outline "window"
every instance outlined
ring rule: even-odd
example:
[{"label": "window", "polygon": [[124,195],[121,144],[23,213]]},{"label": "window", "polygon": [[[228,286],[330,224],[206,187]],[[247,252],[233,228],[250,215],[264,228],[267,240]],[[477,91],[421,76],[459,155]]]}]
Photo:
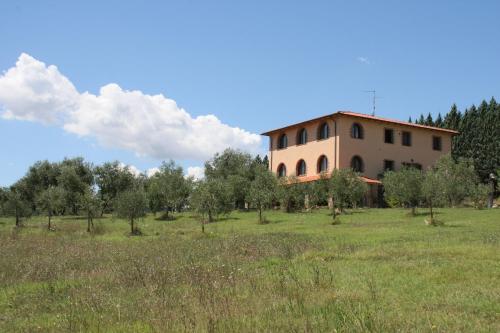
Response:
[{"label": "window", "polygon": [[282,163],[278,166],[277,173],[279,178],[284,177],[286,177],[286,166]]},{"label": "window", "polygon": [[306,173],[306,164],[304,160],[302,159],[300,160],[299,160],[297,164],[296,171],[297,176],[304,176]]},{"label": "window", "polygon": [[384,160],[384,172],[387,171],[394,171],[394,161],[392,160]]},{"label": "window", "polygon": [[433,136],[433,150],[441,151],[442,149],[442,142],[441,137],[435,136]]},{"label": "window", "polygon": [[392,129],[384,129],[384,142],[386,143],[393,144],[394,142],[394,130]]},{"label": "window", "polygon": [[420,170],[422,170],[422,165],[418,163],[410,162],[402,162],[402,166],[405,168],[414,168]]},{"label": "window", "polygon": [[358,172],[362,172],[364,171],[364,167],[362,159],[358,156],[354,156],[351,160],[351,167],[354,171]]},{"label": "window", "polygon": [[329,127],[327,123],[324,123],[320,125],[318,129],[318,140],[321,140],[329,138]]},{"label": "window", "polygon": [[402,134],[402,145],[406,146],[410,146],[412,145],[411,140],[411,133],[406,131],[403,131]]},{"label": "window", "polygon": [[354,123],[351,128],[351,137],[357,139],[363,139],[363,129],[361,125],[357,123]]},{"label": "window", "polygon": [[287,147],[288,146],[288,142],[286,134],[282,134],[279,138],[278,141],[278,149],[283,149]]},{"label": "window", "polygon": [[326,156],[324,155],[323,155],[319,157],[317,165],[317,172],[320,173],[327,172],[328,170],[328,160]]},{"label": "window", "polygon": [[304,128],[298,132],[297,139],[297,144],[299,145],[306,144],[307,142],[307,130]]}]

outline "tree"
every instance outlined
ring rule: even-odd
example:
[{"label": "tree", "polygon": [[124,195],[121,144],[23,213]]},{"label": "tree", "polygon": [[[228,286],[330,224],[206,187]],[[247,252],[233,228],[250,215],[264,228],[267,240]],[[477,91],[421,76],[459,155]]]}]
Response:
[{"label": "tree", "polygon": [[438,115],[434,123],[434,126],[442,128],[443,126],[443,121],[441,113],[438,113]]},{"label": "tree", "polygon": [[306,191],[306,186],[299,183],[297,177],[293,176],[286,177],[282,177],[278,179],[277,198],[279,200],[281,208],[287,212],[292,212],[300,209],[304,207],[304,203]]},{"label": "tree", "polygon": [[232,203],[231,190],[228,184],[222,180],[217,178],[210,179],[206,179],[198,181],[195,186],[191,199],[191,205],[196,212],[202,217],[202,229],[204,232],[204,224],[206,220],[210,223],[221,214],[226,214],[230,212],[232,208]]},{"label": "tree", "polygon": [[91,232],[94,228],[93,219],[99,215],[101,211],[102,202],[97,194],[94,189],[94,188],[89,186],[80,197],[80,206],[84,211],[87,218],[87,232]]},{"label": "tree", "polygon": [[116,209],[115,211],[118,217],[127,219],[130,223],[131,229],[131,235],[136,235],[140,234],[140,232],[135,225],[135,220],[146,215],[147,204],[147,200],[144,189],[142,184],[135,184],[134,186],[118,194],[116,198]]},{"label": "tree", "polygon": [[65,191],[61,187],[49,186],[47,189],[40,193],[37,199],[37,206],[41,209],[46,211],[48,219],[48,222],[47,226],[48,230],[52,230],[51,221],[52,217],[54,213],[58,213],[64,206]]},{"label": "tree", "polygon": [[425,120],[425,125],[430,126],[434,126],[434,123],[433,118],[430,112],[429,112]]},{"label": "tree", "polygon": [[336,209],[338,209],[342,212],[347,206],[355,206],[360,201],[367,190],[366,184],[359,178],[359,174],[354,171],[350,168],[344,169],[334,169],[330,178],[329,193],[333,199],[332,214],[334,222],[336,218]]},{"label": "tree", "polygon": [[247,199],[250,203],[256,207],[259,213],[259,223],[263,223],[262,210],[271,205],[276,195],[277,181],[275,175],[270,171],[263,165],[256,168],[256,173],[255,178],[252,182],[249,190]]},{"label": "tree", "polygon": [[134,175],[130,171],[128,167],[124,166],[117,161],[113,162],[109,162],[105,163],[101,166],[97,166],[95,169],[95,181],[99,188],[99,192],[98,193],[102,202],[101,216],[107,211],[111,210],[114,202],[118,194],[133,187],[135,179]]},{"label": "tree", "polygon": [[2,206],[3,214],[9,216],[15,216],[15,223],[16,227],[21,227],[21,218],[30,216],[32,211],[30,205],[29,201],[25,199],[19,189],[14,185],[8,190],[4,190],[3,195],[3,204]]},{"label": "tree", "polygon": [[453,207],[463,202],[466,197],[470,195],[470,191],[477,184],[479,180],[474,169],[473,161],[470,159],[459,158],[457,162],[449,155],[442,156],[435,164],[435,171],[439,177],[439,178],[443,180],[442,186],[444,198],[448,205]]},{"label": "tree", "polygon": [[159,171],[155,175],[151,177],[150,184],[150,188],[148,188],[148,192],[150,207],[157,209],[164,209],[166,214],[167,220],[169,216],[169,212],[180,209],[189,196],[191,190],[190,185],[190,181],[185,179],[184,176],[182,167],[176,165],[172,160],[168,162],[163,162]]},{"label": "tree", "polygon": [[423,115],[424,114],[421,114],[419,119],[417,119],[419,120],[415,122],[418,124],[423,125],[425,124],[425,119]]},{"label": "tree", "polygon": [[422,197],[429,207],[430,211],[430,224],[435,225],[436,223],[434,216],[433,208],[441,204],[445,196],[444,186],[446,181],[441,175],[441,174],[434,169],[429,169],[425,174],[423,178],[422,185]]},{"label": "tree", "polygon": [[94,178],[93,167],[91,163],[85,162],[83,158],[78,157],[70,159],[65,158],[63,161],[56,165],[58,166],[59,174],[56,179],[58,187],[64,188],[64,207],[69,209],[72,215],[77,215],[79,206],[78,203],[79,198],[85,191],[88,186],[92,186],[94,183]]},{"label": "tree", "polygon": [[250,184],[254,177],[253,170],[255,163],[254,159],[248,154],[237,150],[227,149],[221,154],[217,154],[209,161],[205,162],[205,177],[208,179],[212,179],[216,178],[224,181],[228,184],[230,191],[229,193],[232,198],[235,207],[239,208],[243,208],[245,204],[245,200],[250,186]]},{"label": "tree", "polygon": [[412,120],[411,115],[408,120],[408,123],[412,123]]},{"label": "tree", "polygon": [[398,171],[389,171],[385,173],[382,181],[385,191],[385,197],[388,202],[393,202],[397,204],[411,207],[411,214],[415,216],[416,209],[422,197],[422,187],[423,175],[421,171],[412,167],[406,167]]},{"label": "tree", "polygon": [[476,209],[481,209],[485,207],[487,203],[489,194],[490,194],[490,187],[487,185],[482,183],[478,183],[480,184],[475,185],[470,192],[470,198],[473,205]]},{"label": "tree", "polygon": [[443,122],[443,127],[448,129],[457,130],[459,129],[459,127],[461,120],[461,115],[457,108],[456,104],[453,104],[450,110],[446,115]]},{"label": "tree", "polygon": [[319,180],[312,182],[308,188],[309,203],[311,207],[322,205],[327,205],[328,201],[329,193],[329,183],[330,181],[326,173],[322,173]]}]

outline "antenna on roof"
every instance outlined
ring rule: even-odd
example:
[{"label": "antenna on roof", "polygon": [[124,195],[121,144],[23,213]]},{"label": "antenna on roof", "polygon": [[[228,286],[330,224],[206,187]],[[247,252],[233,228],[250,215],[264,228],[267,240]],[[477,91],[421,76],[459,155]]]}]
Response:
[{"label": "antenna on roof", "polygon": [[371,93],[373,94],[373,103],[372,116],[375,116],[376,108],[376,99],[381,98],[376,96],[376,90],[366,90],[362,92]]}]

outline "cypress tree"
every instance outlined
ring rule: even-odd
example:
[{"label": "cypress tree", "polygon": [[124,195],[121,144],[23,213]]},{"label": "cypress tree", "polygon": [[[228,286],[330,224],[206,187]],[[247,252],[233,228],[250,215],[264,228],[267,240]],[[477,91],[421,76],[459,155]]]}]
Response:
[{"label": "cypress tree", "polygon": [[441,114],[442,113],[438,113],[438,115],[434,123],[434,126],[439,127],[443,127],[443,120]]},{"label": "cypress tree", "polygon": [[425,120],[425,125],[429,126],[433,126],[434,124],[433,118],[430,112],[429,112],[426,119]]},{"label": "cypress tree", "polygon": [[408,123],[412,123],[412,120],[411,115],[408,120]]},{"label": "cypress tree", "polygon": [[425,119],[423,115],[424,114],[421,114],[419,120],[418,119],[417,124],[424,125],[425,123]]},{"label": "cypress tree", "polygon": [[460,124],[461,118],[461,114],[458,110],[456,104],[453,104],[450,110],[446,115],[443,122],[443,127],[448,129],[457,130],[458,130]]}]

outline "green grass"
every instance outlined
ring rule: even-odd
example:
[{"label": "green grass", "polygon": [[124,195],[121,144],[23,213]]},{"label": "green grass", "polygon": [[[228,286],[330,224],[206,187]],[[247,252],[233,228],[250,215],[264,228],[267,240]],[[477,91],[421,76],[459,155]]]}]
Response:
[{"label": "green grass", "polygon": [[73,217],[54,218],[55,232],[45,231],[45,218],[32,218],[18,231],[12,219],[0,218],[0,332],[94,331],[111,332],[246,332],[366,332],[416,331],[427,332],[496,332],[500,331],[500,210],[462,209],[439,209],[437,218],[446,224],[438,227],[425,226],[425,214],[409,217],[406,211],[397,209],[363,209],[341,216],[341,225],[331,225],[331,217],[326,210],[304,213],[288,214],[276,211],[266,213],[269,224],[257,224],[256,212],[235,212],[218,222],[206,225],[206,233],[202,235],[200,224],[188,214],[177,215],[176,221],[159,221],[150,216],[138,222],[144,236],[128,236],[129,226],[125,221],[109,217],[96,221],[99,231],[94,235],[86,234],[86,220]]}]

